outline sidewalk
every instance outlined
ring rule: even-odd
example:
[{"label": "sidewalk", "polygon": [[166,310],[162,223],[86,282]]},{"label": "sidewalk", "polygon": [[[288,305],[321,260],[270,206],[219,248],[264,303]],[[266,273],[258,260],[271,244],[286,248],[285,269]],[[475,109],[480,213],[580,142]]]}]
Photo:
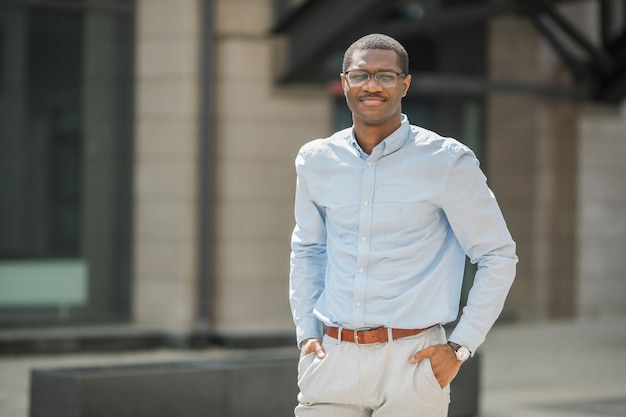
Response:
[{"label": "sidewalk", "polygon": [[[481,383],[481,417],[626,417],[626,316],[589,320],[564,321],[538,324],[511,324],[495,326],[482,348]],[[0,417],[28,417],[29,370],[34,367],[73,367],[201,360],[220,356],[225,352],[218,350],[196,351],[154,350],[146,352],[59,355],[51,356],[0,356]],[[286,353],[295,348],[280,348]]]},{"label": "sidewalk", "polygon": [[481,417],[626,417],[626,316],[590,320],[568,321],[529,325],[508,325],[494,328],[481,349],[484,354],[481,401],[482,408]]}]

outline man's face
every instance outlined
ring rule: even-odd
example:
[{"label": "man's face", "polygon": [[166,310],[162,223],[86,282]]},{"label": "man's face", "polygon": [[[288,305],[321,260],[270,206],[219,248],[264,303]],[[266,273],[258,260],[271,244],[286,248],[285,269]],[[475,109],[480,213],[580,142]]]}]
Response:
[{"label": "man's face", "polygon": [[410,84],[411,76],[399,77],[392,87],[381,87],[376,81],[373,74],[384,71],[398,73],[402,72],[395,51],[378,49],[354,50],[351,63],[346,71],[362,70],[370,73],[370,79],[366,84],[359,86],[351,86],[344,74],[340,75],[347,103],[353,114],[354,122],[372,126],[383,125],[390,122],[395,123],[399,120],[401,112],[401,100],[406,94]]}]

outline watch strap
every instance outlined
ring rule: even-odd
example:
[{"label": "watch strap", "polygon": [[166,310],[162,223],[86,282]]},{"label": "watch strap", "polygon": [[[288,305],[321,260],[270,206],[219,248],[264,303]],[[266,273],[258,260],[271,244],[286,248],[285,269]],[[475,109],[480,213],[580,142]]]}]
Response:
[{"label": "watch strap", "polygon": [[458,344],[450,341],[449,341],[447,343],[455,352],[462,346]]}]

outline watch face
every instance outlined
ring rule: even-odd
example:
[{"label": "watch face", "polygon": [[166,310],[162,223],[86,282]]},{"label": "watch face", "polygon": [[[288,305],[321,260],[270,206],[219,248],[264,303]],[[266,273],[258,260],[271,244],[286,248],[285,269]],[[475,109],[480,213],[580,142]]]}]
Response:
[{"label": "watch face", "polygon": [[462,346],[457,349],[456,354],[458,360],[462,361],[466,361],[471,355],[471,354],[468,348],[464,346]]}]

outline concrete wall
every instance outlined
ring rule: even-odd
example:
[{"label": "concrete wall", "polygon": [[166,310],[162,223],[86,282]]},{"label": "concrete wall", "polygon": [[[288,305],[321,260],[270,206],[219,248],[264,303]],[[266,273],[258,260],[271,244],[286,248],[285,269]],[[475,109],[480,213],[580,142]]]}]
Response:
[{"label": "concrete wall", "polygon": [[[575,262],[576,168],[577,133],[575,127],[577,112],[576,106],[568,100],[499,91],[491,93],[487,100],[487,139],[486,148],[488,177],[509,225],[512,234],[518,245],[519,264],[517,277],[505,307],[504,316],[517,319],[537,319],[571,315],[574,309],[575,285],[574,266]],[[514,82],[522,84],[544,84],[560,82],[563,77],[562,70],[528,20],[512,17],[492,20],[490,27],[489,66],[491,80]]]},{"label": "concrete wall", "polygon": [[626,103],[617,109],[595,105],[583,105],[578,126],[580,133],[579,151],[580,163],[578,182],[579,191],[578,202],[579,207],[578,224],[578,258],[577,262],[579,291],[577,300],[579,313],[583,316],[622,313],[626,312],[626,230]]},{"label": "concrete wall", "polygon": [[328,134],[331,124],[331,97],[323,88],[279,87],[273,83],[274,40],[269,33],[272,16],[272,2],[268,0],[218,0],[216,4],[216,139],[216,144],[215,249],[214,328],[219,334],[227,336],[293,334],[293,327],[288,302],[289,243],[293,222],[293,194],[295,186],[294,158],[299,147],[306,141]]},{"label": "concrete wall", "polygon": [[[516,318],[531,319],[622,313],[626,311],[626,204],[626,163],[626,106],[612,107],[555,98],[505,93],[493,93],[488,100],[488,134],[487,153],[489,177],[518,245],[519,256],[518,275],[503,314]],[[556,85],[569,83],[566,69],[527,20],[511,17],[494,20],[491,24],[490,67],[492,79]],[[562,12],[594,41],[598,42],[598,11],[596,2],[578,2],[560,8]]]},{"label": "concrete wall", "polygon": [[197,203],[199,92],[200,0],[137,0],[137,7],[135,169],[133,306],[135,322],[140,325],[155,327],[174,333],[187,332],[194,323],[196,311]]},{"label": "concrete wall", "polygon": [[[578,278],[577,309],[580,316],[622,313],[626,312],[626,222],[626,102],[619,107],[610,107],[587,103],[582,105],[577,124],[579,135],[579,175],[577,179],[578,192],[577,243],[578,258],[576,264]],[[576,9],[570,9],[570,16],[574,17],[590,36],[598,42],[598,26],[597,10],[590,5]],[[626,5],[617,2],[614,19],[623,23],[626,19]]]}]

